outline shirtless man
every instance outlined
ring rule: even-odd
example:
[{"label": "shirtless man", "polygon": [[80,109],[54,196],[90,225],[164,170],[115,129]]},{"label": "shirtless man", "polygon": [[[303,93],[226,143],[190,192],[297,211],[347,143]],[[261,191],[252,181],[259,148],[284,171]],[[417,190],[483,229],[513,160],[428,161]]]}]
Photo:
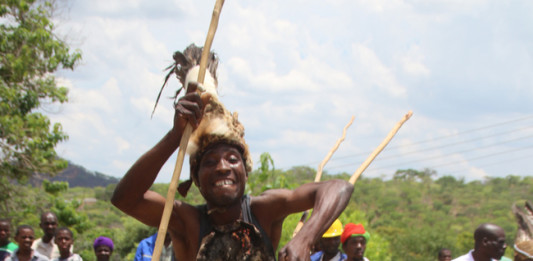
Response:
[{"label": "shirtless man", "polygon": [[[226,139],[222,138],[202,145],[197,153],[191,156],[191,178],[200,191],[206,202],[205,207],[196,207],[179,200],[175,200],[168,228],[177,260],[209,260],[205,255],[213,250],[220,251],[218,260],[250,260],[256,258],[260,260],[273,260],[275,251],[280,241],[283,220],[290,214],[313,208],[313,214],[298,234],[278,252],[279,260],[309,260],[310,250],[312,246],[345,208],[353,191],[353,185],[341,180],[333,180],[322,182],[305,184],[293,190],[275,189],[267,191],[260,195],[247,198],[244,194],[249,171],[251,171],[249,152],[244,140]],[[150,226],[159,226],[165,203],[165,198],[159,194],[149,190],[163,165],[178,147],[187,122],[196,129],[202,117],[204,105],[208,100],[196,93],[197,84],[190,83],[187,94],[178,100],[176,105],[173,128],[151,149],[138,159],[121,180],[115,189],[111,202],[125,213]],[[224,244],[231,239],[223,235],[228,232],[236,233],[246,249],[237,254],[225,253]],[[207,236],[201,231],[209,227]]]}]

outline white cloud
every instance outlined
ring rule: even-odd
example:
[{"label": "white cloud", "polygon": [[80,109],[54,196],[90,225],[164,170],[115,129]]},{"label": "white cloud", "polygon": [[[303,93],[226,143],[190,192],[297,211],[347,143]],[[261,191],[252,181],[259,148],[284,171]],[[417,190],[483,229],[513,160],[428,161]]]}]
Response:
[{"label": "white cloud", "polygon": [[[345,140],[329,165],[333,171],[353,171],[381,141],[396,122],[411,108],[415,115],[402,128],[391,144],[395,146],[411,146],[413,150],[428,148],[416,141],[458,133],[464,130],[531,114],[532,82],[528,73],[533,67],[528,58],[533,51],[528,34],[519,25],[531,23],[531,5],[521,3],[509,4],[479,0],[464,2],[452,0],[426,1],[308,1],[225,2],[213,48],[220,55],[219,80],[222,99],[231,110],[237,110],[246,128],[246,136],[255,159],[265,150],[275,157],[276,166],[283,168],[321,161],[351,116],[357,117]],[[73,72],[61,72],[71,90],[69,103],[58,107],[51,114],[52,120],[61,122],[71,139],[58,147],[67,157],[89,169],[120,176],[145,151],[152,147],[171,127],[173,115],[172,102],[168,99],[179,85],[175,79],[166,88],[152,120],[150,114],[165,74],[162,70],[172,62],[172,51],[184,49],[191,41],[203,46],[213,6],[210,1],[114,1],[72,2],[72,14],[64,28],[72,42],[83,50],[83,63]],[[438,148],[426,153],[415,153],[375,162],[368,175],[390,174],[400,167],[420,168],[453,162],[471,177],[478,178],[499,173],[527,173],[530,169],[519,163],[487,169],[481,160],[474,165],[467,155],[444,148]],[[174,163],[172,159],[164,167],[159,181],[169,181]],[[458,173],[447,167],[441,167],[438,172]],[[448,144],[438,140],[427,143],[434,146]],[[436,156],[435,160],[420,161],[424,156]],[[393,155],[393,150],[384,152],[383,156]],[[410,152],[405,147],[395,152]],[[335,159],[344,155],[349,160]],[[417,161],[409,165],[401,163]]]},{"label": "white cloud", "polygon": [[384,65],[374,51],[367,47],[361,44],[355,44],[352,46],[353,58],[354,61],[357,65],[358,73],[358,78],[364,78],[364,81],[368,84],[365,88],[374,88],[376,87],[384,93],[397,97],[404,97],[406,94],[406,89],[397,80],[391,69]]},{"label": "white cloud", "polygon": [[424,56],[421,52],[420,47],[416,45],[410,47],[410,49],[400,58],[405,72],[414,76],[422,76],[426,77],[430,75],[430,71],[424,63]]}]

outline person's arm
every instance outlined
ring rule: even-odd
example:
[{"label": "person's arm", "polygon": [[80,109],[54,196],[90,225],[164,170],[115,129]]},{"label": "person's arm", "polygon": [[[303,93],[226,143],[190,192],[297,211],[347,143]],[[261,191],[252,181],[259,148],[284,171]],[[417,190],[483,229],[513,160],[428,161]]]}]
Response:
[{"label": "person's arm", "polygon": [[[279,260],[309,260],[310,256],[310,250],[312,246],[330,226],[346,207],[353,192],[353,185],[344,180],[330,180],[328,181],[305,184],[294,190],[276,190],[268,191],[257,198],[272,207],[268,210],[264,207],[260,210],[258,214],[268,216],[274,224],[282,222],[284,218],[290,214],[300,212],[312,208],[314,209],[311,216],[296,236],[285,246],[280,250],[278,256]],[[275,235],[279,239],[279,235]]]},{"label": "person's arm", "polygon": [[[111,199],[112,204],[127,214],[148,225],[156,227],[159,225],[165,203],[165,198],[159,194],[149,190],[163,165],[178,147],[187,122],[189,122],[193,127],[197,127],[202,115],[202,108],[203,104],[199,95],[195,93],[196,88],[196,84],[189,84],[189,89],[187,94],[177,101],[174,119],[174,126],[155,146],[143,155],[136,161],[117,185]],[[174,204],[179,207],[182,202]]]}]

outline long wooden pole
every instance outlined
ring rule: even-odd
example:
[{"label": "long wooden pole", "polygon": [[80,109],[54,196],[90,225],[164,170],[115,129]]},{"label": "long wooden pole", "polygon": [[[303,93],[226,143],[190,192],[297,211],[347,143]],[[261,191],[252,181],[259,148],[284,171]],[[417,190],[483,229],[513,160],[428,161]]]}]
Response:
[{"label": "long wooden pole", "polygon": [[[350,127],[353,122],[355,117],[353,116],[352,115],[351,119],[347,125],[343,128],[343,132],[341,138],[338,139],[336,143],[328,153],[321,163],[319,165],[315,178],[314,182],[319,182],[321,179],[322,174],[325,164],[329,161],[333,154],[338,148],[345,138],[347,129]],[[300,231],[303,226],[308,215],[308,210],[307,210],[302,213],[302,216],[295,229],[292,236],[293,237]]]},{"label": "long wooden pole", "polygon": [[[159,261],[164,243],[173,206],[174,199],[183,165],[185,154],[189,139],[193,130],[191,125],[187,124],[180,142],[178,153],[172,178],[169,187],[163,212],[160,224],[153,254],[152,261]],[[218,24],[221,10],[225,0],[217,0],[213,12],[208,32],[202,53],[198,78],[198,83],[203,83],[205,78],[207,62],[209,57],[211,47]]]},{"label": "long wooden pole", "polygon": [[404,123],[412,116],[412,111],[409,111],[395,126],[389,133],[379,146],[373,151],[370,155],[354,173],[351,177],[349,181],[352,185],[354,184],[362,173],[370,164],[377,156],[387,145],[394,136],[398,131],[403,124]]}]

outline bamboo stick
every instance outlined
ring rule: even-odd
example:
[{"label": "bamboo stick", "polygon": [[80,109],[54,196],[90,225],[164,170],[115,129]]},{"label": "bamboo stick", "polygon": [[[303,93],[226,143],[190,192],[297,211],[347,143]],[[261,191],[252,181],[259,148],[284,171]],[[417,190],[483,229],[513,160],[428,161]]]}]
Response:
[{"label": "bamboo stick", "polygon": [[362,173],[370,164],[377,156],[387,145],[394,136],[398,131],[403,124],[412,116],[412,111],[409,111],[395,126],[389,133],[385,139],[382,142],[370,155],[363,163],[354,173],[351,177],[349,181],[352,185],[354,184]]},{"label": "bamboo stick", "polygon": [[[350,127],[353,122],[355,117],[353,116],[352,115],[351,119],[347,125],[343,128],[343,132],[342,137],[338,139],[336,143],[328,153],[321,163],[319,165],[315,178],[314,182],[319,182],[321,179],[323,168],[328,161],[329,161],[333,154],[338,148],[345,138],[347,129]],[[295,229],[292,236],[293,237],[299,232],[305,222],[306,218],[308,214],[308,210],[307,210],[302,213],[302,216]]]},{"label": "bamboo stick", "polygon": [[321,179],[323,168],[328,161],[329,161],[333,154],[338,148],[345,138],[347,129],[350,127],[356,117],[352,116],[351,119],[347,125],[343,128],[343,132],[342,137],[338,139],[336,143],[328,153],[324,159],[319,166],[315,177],[315,182],[319,182]]},{"label": "bamboo stick", "polygon": [[[158,261],[160,257],[170,218],[173,206],[174,199],[183,165],[185,154],[189,139],[193,131],[191,125],[187,124],[181,139],[178,153],[172,178],[169,187],[163,212],[160,224],[153,254],[152,261]],[[213,12],[206,40],[204,45],[200,62],[200,68],[198,78],[198,83],[203,83],[208,59],[211,47],[218,24],[218,22],[221,10],[225,0],[217,0]]]}]

